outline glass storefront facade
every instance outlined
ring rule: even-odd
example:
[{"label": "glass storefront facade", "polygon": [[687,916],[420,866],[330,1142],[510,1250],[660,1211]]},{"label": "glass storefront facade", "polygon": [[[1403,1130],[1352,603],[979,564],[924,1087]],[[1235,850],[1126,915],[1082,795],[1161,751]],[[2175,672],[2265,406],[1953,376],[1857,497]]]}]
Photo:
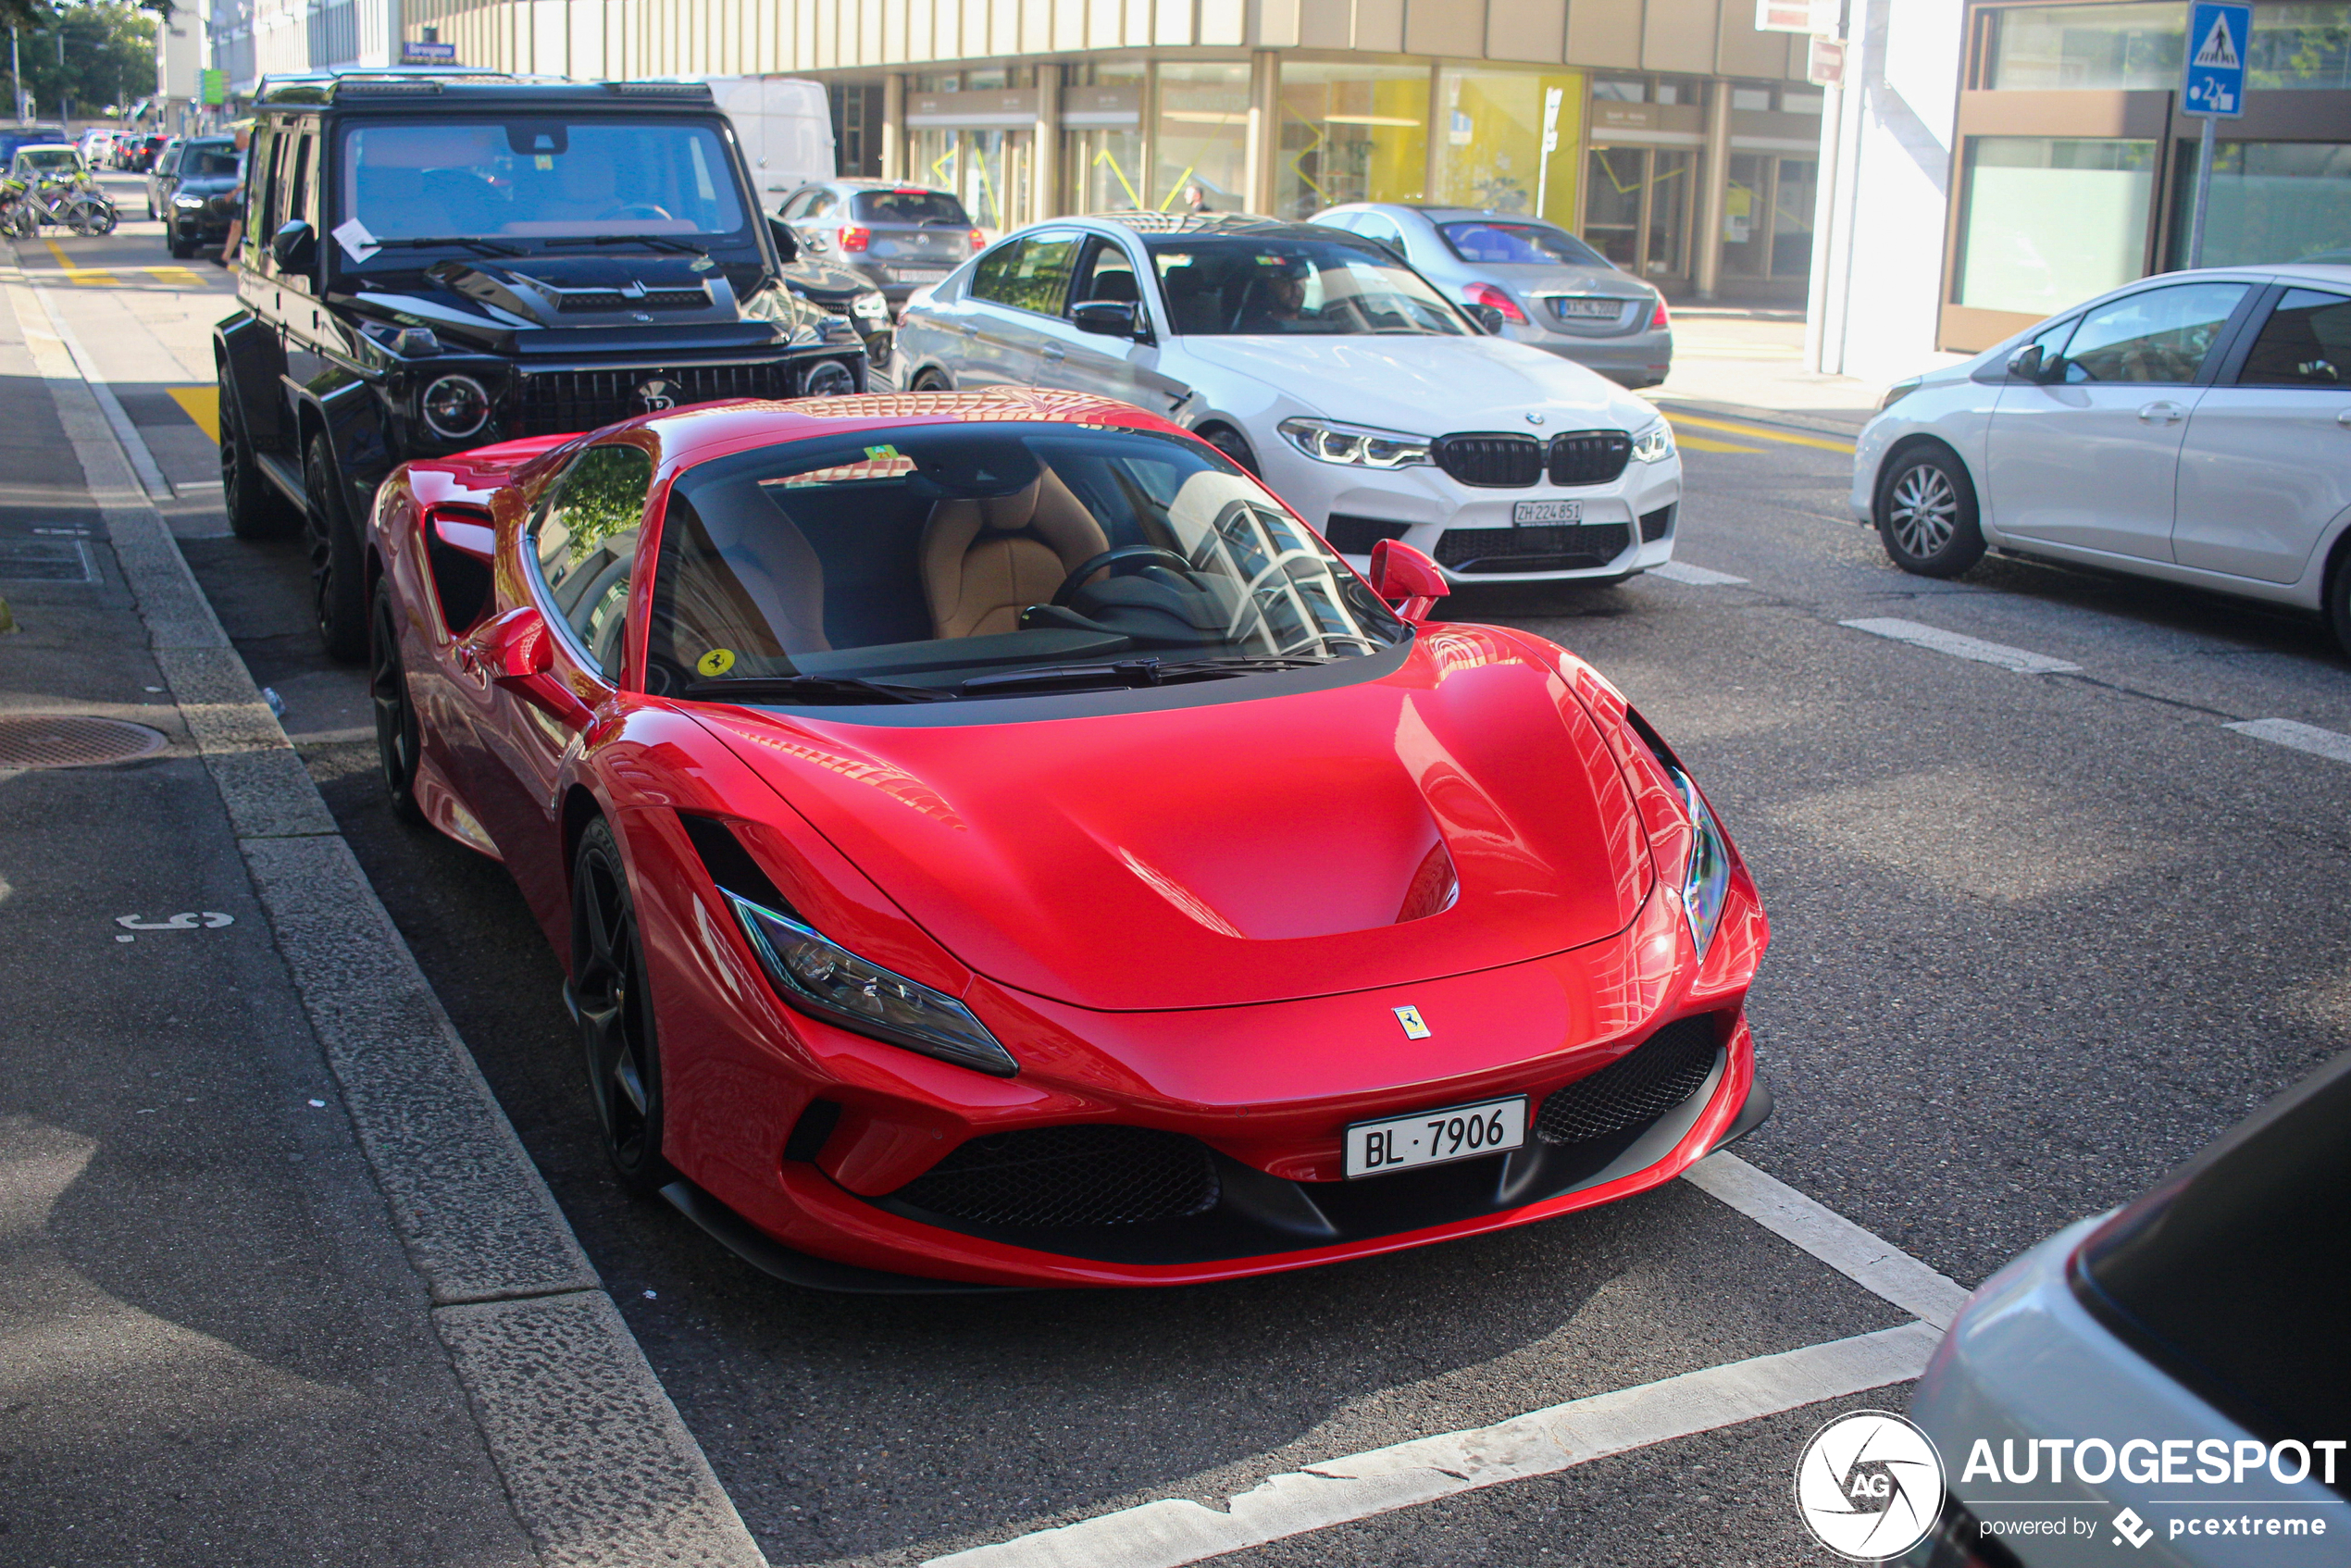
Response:
[{"label": "glass storefront facade", "polygon": [[2147,219],[2155,188],[2155,142],[2115,139],[1974,137],[1967,144],[1956,303],[1979,309],[2045,315],[2141,276]]},{"label": "glass storefront facade", "polygon": [[1330,205],[1359,201],[1423,202],[1426,197],[1431,71],[1424,67],[1285,62],[1280,67],[1279,107],[1280,131],[1275,173],[1274,216],[1301,218]]},{"label": "glass storefront facade", "polygon": [[[1447,68],[1437,73],[1437,103],[1440,113],[1434,161],[1433,202],[1538,216],[1570,230],[1576,228],[1581,189],[1580,128],[1583,120],[1585,76],[1580,72]],[[1546,147],[1547,108],[1551,135]]]},{"label": "glass storefront facade", "polygon": [[1191,205],[1190,193],[1196,192],[1205,210],[1246,211],[1248,182],[1245,161],[1250,70],[1247,62],[1219,63],[1166,62],[1159,65],[1153,135],[1152,175],[1143,205],[1161,210],[1174,210]]},{"label": "glass storefront facade", "polygon": [[[2187,8],[2177,3],[2137,3],[2005,7],[1990,11],[1991,38],[1984,84],[1989,89],[2171,91],[2180,85]],[[2351,3],[2320,3],[2257,6],[2247,63],[2247,92],[2351,89]]]},{"label": "glass storefront facade", "polygon": [[[2202,261],[2205,266],[2257,265],[2305,259],[2323,255],[2332,262],[2351,261],[2351,143],[2222,143],[2216,149]],[[2174,182],[2171,239],[2171,267],[2184,268],[2193,180],[2184,178]],[[2182,143],[2174,166],[2192,170],[2196,155],[2194,143]]]}]

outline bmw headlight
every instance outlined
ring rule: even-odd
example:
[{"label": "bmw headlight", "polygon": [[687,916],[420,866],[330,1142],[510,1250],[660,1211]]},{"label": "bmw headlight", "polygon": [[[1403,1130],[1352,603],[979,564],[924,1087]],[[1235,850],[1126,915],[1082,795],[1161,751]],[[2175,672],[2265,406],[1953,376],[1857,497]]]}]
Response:
[{"label": "bmw headlight", "polygon": [[1651,463],[1661,462],[1675,455],[1675,447],[1670,425],[1662,419],[1634,435],[1632,455],[1636,460]]},{"label": "bmw headlight", "polygon": [[428,384],[420,399],[420,408],[426,424],[436,435],[448,440],[461,440],[479,432],[489,420],[492,400],[480,383],[468,376],[447,374]]},{"label": "bmw headlight", "polygon": [[1702,961],[1709,951],[1726,902],[1731,865],[1728,847],[1704,799],[1688,778],[1678,769],[1667,769],[1682,797],[1693,828],[1693,844],[1682,882],[1683,903],[1698,956]]},{"label": "bmw headlight", "polygon": [[1328,463],[1387,469],[1430,462],[1428,438],[1313,418],[1297,417],[1282,421],[1277,428],[1280,434],[1305,455]]},{"label": "bmw headlight", "polygon": [[855,295],[851,305],[852,314],[862,319],[873,322],[886,322],[889,317],[889,308],[884,295],[878,291],[868,291]]},{"label": "bmw headlight", "polygon": [[995,1076],[1013,1076],[1019,1071],[1014,1059],[965,1006],[955,999],[862,959],[802,924],[722,889],[761,962],[787,1003],[826,1021],[939,1059]]}]

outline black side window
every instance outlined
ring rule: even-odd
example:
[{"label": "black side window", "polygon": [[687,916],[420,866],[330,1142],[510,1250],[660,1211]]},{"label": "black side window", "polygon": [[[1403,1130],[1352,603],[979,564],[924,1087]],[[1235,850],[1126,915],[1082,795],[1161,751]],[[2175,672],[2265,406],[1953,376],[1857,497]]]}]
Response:
[{"label": "black side window", "polygon": [[1089,250],[1069,291],[1069,306],[1090,301],[1138,302],[1140,298],[1135,268],[1126,251],[1113,241],[1098,238],[1088,241]]},{"label": "black side window", "polygon": [[802,215],[808,218],[821,217],[830,211],[837,204],[837,198],[832,191],[820,189],[813,193],[808,200]]},{"label": "black side window", "polygon": [[652,462],[643,451],[629,445],[601,445],[581,454],[556,482],[531,526],[530,538],[552,604],[596,669],[609,677],[617,674],[624,644],[626,609],[640,530],[653,477]]},{"label": "black side window", "polygon": [[1078,237],[1072,234],[1043,234],[1014,242],[985,258],[976,272],[971,288],[973,297],[1047,315],[1058,315],[1062,310],[1078,245]]},{"label": "black side window", "polygon": [[2351,297],[2317,290],[2291,289],[2279,301],[2262,328],[2236,380],[2240,385],[2351,390]]}]

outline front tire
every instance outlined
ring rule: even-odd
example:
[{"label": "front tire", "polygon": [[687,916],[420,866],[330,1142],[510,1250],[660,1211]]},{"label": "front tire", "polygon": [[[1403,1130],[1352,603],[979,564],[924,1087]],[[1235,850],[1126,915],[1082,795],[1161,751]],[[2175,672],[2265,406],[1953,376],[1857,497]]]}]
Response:
[{"label": "front tire", "polygon": [[2327,620],[2340,648],[2346,657],[2351,657],[2351,551],[2345,551],[2333,567],[2326,599]]},{"label": "front tire", "polygon": [[1920,445],[1898,454],[1882,471],[1874,509],[1876,525],[1888,556],[1906,572],[1939,579],[1954,578],[1969,569],[1984,555],[1986,546],[1980,530],[1975,492],[1962,464],[1946,448]]},{"label": "front tire", "polygon": [[405,824],[420,824],[426,819],[414,792],[420,750],[420,727],[406,679],[399,633],[399,617],[388,580],[379,580],[372,603],[369,680],[381,774],[392,815]]},{"label": "front tire", "polygon": [[322,644],[330,656],[343,663],[356,663],[367,654],[368,621],[359,540],[342,505],[340,480],[324,431],[312,434],[305,451],[305,525],[312,566],[315,616]]},{"label": "front tire", "polygon": [[945,392],[952,390],[943,374],[936,370],[926,370],[916,377],[910,390],[918,392]]},{"label": "front tire", "polygon": [[260,470],[246,433],[242,410],[224,370],[218,384],[218,431],[224,508],[232,533],[241,540],[253,541],[280,538],[292,532],[298,516],[294,508]]},{"label": "front tire", "polygon": [[1240,432],[1224,425],[1211,425],[1198,431],[1199,437],[1254,478],[1261,473],[1252,448]]},{"label": "front tire", "polygon": [[673,1175],[662,1154],[663,1096],[652,1005],[644,982],[643,949],[620,849],[609,824],[599,817],[582,834],[573,868],[573,976],[566,993],[580,1030],[584,1059],[603,1146],[618,1184],[632,1196],[653,1194]]}]

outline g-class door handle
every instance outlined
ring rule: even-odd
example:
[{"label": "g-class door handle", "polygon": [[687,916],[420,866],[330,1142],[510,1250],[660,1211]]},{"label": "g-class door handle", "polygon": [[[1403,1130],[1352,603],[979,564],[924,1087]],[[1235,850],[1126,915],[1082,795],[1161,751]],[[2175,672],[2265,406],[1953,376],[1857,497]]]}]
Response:
[{"label": "g-class door handle", "polygon": [[2142,406],[2136,413],[2141,423],[2168,425],[2176,422],[2183,417],[2184,411],[2178,404],[2168,401],[2158,401]]}]

